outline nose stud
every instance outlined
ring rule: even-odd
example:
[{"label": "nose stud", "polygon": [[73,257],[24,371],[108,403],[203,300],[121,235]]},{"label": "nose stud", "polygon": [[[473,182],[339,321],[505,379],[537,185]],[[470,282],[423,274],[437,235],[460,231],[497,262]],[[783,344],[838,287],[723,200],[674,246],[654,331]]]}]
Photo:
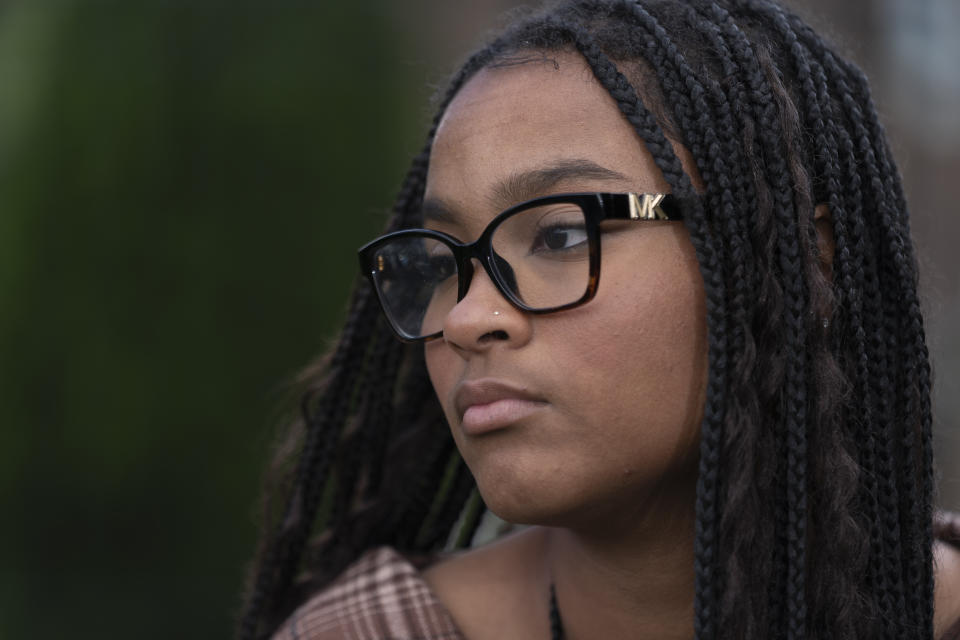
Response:
[{"label": "nose stud", "polygon": [[500,315],[500,311],[495,311],[493,312],[494,316],[498,316]]}]

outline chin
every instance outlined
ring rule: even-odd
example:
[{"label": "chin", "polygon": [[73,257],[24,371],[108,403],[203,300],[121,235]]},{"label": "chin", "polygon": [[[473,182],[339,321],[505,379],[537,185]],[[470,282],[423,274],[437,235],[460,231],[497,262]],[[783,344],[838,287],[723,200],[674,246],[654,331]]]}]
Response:
[{"label": "chin", "polygon": [[494,469],[483,469],[475,476],[480,493],[487,507],[500,518],[513,524],[532,525],[588,530],[644,520],[653,514],[664,514],[679,509],[685,513],[693,508],[695,500],[696,474],[691,472],[684,474],[666,474],[656,477],[634,478],[634,482],[625,483],[620,479],[605,475],[578,476],[569,472],[534,470],[528,467],[521,470],[500,468]]},{"label": "chin", "polygon": [[573,487],[565,487],[560,484],[543,482],[543,478],[528,478],[524,481],[516,477],[508,479],[499,473],[488,481],[482,476],[477,478],[478,489],[487,507],[502,520],[513,524],[551,526],[571,526],[579,519],[577,514],[582,514],[589,501],[585,496],[580,496]]}]

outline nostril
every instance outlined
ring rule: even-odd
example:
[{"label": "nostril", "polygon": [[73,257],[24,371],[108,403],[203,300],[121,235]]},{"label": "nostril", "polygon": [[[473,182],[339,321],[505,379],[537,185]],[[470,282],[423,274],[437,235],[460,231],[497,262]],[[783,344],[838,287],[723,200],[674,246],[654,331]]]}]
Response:
[{"label": "nostril", "polygon": [[480,339],[481,341],[486,340],[508,340],[509,336],[506,331],[502,330],[494,330],[483,335]]}]

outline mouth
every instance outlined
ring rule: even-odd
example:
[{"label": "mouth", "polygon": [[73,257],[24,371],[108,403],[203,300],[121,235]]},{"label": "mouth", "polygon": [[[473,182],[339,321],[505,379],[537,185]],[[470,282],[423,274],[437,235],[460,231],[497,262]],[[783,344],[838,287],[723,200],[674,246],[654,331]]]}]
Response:
[{"label": "mouth", "polygon": [[523,419],[546,406],[546,401],[524,389],[493,379],[482,379],[461,383],[455,394],[455,407],[464,433],[468,435],[477,435],[506,427]]}]

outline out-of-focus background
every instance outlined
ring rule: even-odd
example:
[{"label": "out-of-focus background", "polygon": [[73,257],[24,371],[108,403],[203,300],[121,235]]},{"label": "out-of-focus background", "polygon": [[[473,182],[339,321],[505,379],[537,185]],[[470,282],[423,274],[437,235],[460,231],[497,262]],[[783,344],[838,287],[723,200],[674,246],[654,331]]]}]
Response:
[{"label": "out-of-focus background", "polygon": [[[254,546],[253,508],[270,436],[284,403],[284,382],[328,343],[342,314],[355,269],[355,248],[377,233],[411,156],[420,146],[430,114],[427,98],[513,1],[371,0],[360,2],[128,0],[5,0],[0,9],[0,638],[228,638],[244,565]],[[793,3],[868,70],[907,183],[918,245],[936,376],[936,411],[942,505],[960,509],[960,250],[960,38],[960,5],[954,0],[813,0]]]}]

